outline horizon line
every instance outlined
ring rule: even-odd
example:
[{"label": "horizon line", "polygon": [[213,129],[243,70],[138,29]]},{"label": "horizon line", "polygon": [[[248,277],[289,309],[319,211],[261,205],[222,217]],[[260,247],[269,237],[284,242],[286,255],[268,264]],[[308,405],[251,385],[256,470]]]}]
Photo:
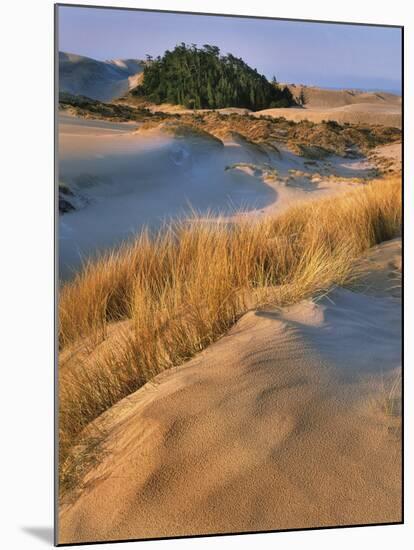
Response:
[{"label": "horizon line", "polygon": [[[278,83],[282,85],[289,85],[311,87],[336,91],[345,90],[363,92],[383,92],[401,96],[402,94],[402,83],[390,80],[390,84],[395,82],[395,86],[391,85],[388,87],[364,86],[342,85],[329,85],[319,84],[316,82],[311,82],[307,79],[300,81],[289,79],[278,79]],[[58,47],[57,54],[63,54],[74,55],[102,63],[108,63],[112,61],[125,60],[133,60],[145,62],[144,58],[137,56],[114,57],[108,58],[99,58],[72,51],[60,50]],[[270,82],[270,80],[264,73],[259,73],[266,77]],[[360,78],[351,76],[350,78]]]}]

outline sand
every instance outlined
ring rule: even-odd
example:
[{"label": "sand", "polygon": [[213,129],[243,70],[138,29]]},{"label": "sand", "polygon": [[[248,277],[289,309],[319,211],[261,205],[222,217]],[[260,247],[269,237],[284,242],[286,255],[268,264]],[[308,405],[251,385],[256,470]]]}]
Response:
[{"label": "sand", "polygon": [[401,300],[402,276],[402,245],[401,238],[396,238],[372,249],[369,253],[356,264],[355,269],[357,277],[351,287],[356,291],[375,296],[391,296]]},{"label": "sand", "polygon": [[297,122],[303,120],[308,120],[317,123],[327,120],[333,120],[339,123],[366,124],[375,124],[394,127],[401,128],[402,122],[401,107],[397,105],[386,105],[368,104],[365,103],[361,104],[353,104],[344,106],[328,108],[314,108],[310,107],[300,108],[289,108],[267,109],[251,113],[255,116],[262,116],[283,117]]},{"label": "sand", "polygon": [[59,178],[77,195],[81,196],[86,204],[85,208],[60,216],[59,224],[60,254],[60,275],[63,279],[69,277],[74,270],[79,269],[82,260],[132,238],[146,226],[155,231],[171,218],[188,217],[193,209],[202,213],[227,214],[242,209],[262,208],[276,199],[276,192],[259,178],[253,178],[244,174],[235,174],[224,169],[230,164],[240,161],[257,161],[254,155],[237,146],[224,147],[219,141],[210,139],[176,138],[165,132],[134,133],[132,125],[106,123],[98,127],[96,121],[69,119],[65,117],[59,129]]},{"label": "sand", "polygon": [[294,121],[308,120],[316,123],[326,120],[333,120],[339,123],[368,124],[376,124],[401,128],[402,123],[401,96],[384,92],[366,92],[351,90],[331,90],[318,87],[295,85],[288,85],[294,97],[298,97],[302,88],[307,99],[304,108],[265,109],[252,114],[256,116],[266,115],[276,117],[281,116]]},{"label": "sand", "polygon": [[402,171],[402,143],[392,143],[376,147],[369,156],[370,160],[376,164],[382,171],[391,171],[398,172]]},{"label": "sand", "polygon": [[280,212],[293,204],[347,191],[351,185],[360,185],[367,178],[373,178],[375,162],[367,158],[349,159],[334,156],[317,162],[296,155],[280,144],[279,152],[253,144],[234,132],[221,143],[207,134],[177,136],[163,128],[141,131],[136,123],[116,123],[59,115],[59,180],[77,196],[81,209],[59,216],[60,278],[67,281],[80,267],[83,261],[132,238],[145,226],[155,231],[171,218],[187,218],[194,209],[202,216],[209,215],[231,218],[240,210],[253,217],[261,214]]},{"label": "sand", "polygon": [[401,105],[401,95],[394,93],[379,91],[366,91],[351,89],[336,89],[324,88],[316,86],[310,86],[299,84],[287,84],[294,97],[298,97],[302,89],[306,99],[305,107],[320,108],[331,108],[354,104]]},{"label": "sand", "polygon": [[305,108],[269,109],[253,113],[257,116],[263,115],[282,116],[292,121],[309,120],[317,123],[323,120],[334,120],[340,123],[369,124],[377,124],[401,128],[402,121],[401,104],[401,96],[384,92],[366,92],[346,89],[338,90],[326,89],[313,86],[288,85],[294,97],[298,97],[302,88],[306,98]]},{"label": "sand", "polygon": [[142,79],[143,66],[139,61],[134,59],[99,61],[88,57],[70,53],[63,52],[59,52],[59,90],[76,95],[81,95],[103,101],[110,101],[123,96],[130,90],[139,84]]},{"label": "sand", "polygon": [[95,422],[104,435],[100,463],[86,475],[80,496],[66,501],[60,510],[59,539],[61,543],[121,539],[267,530],[367,523],[396,522],[401,521],[401,445],[398,415],[387,413],[388,388],[399,374],[401,359],[401,304],[394,287],[400,264],[401,242],[397,239],[374,248],[358,265],[359,279],[353,289],[335,288],[328,296],[279,310],[270,308],[245,314],[228,334],[183,366],[165,372],[111,409]]}]

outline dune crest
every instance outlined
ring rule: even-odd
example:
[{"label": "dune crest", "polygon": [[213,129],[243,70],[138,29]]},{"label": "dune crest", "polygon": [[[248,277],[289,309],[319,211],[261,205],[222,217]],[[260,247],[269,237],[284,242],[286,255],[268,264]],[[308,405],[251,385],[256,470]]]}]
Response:
[{"label": "dune crest", "polygon": [[374,268],[378,292],[364,293],[338,288],[322,299],[310,300],[279,310],[266,309],[245,314],[228,334],[183,366],[166,371],[101,416],[95,423],[106,435],[102,445],[105,451],[101,462],[84,478],[81,497],[67,500],[60,509],[60,542],[153,537],[401,521],[401,479],[399,417],[387,413],[385,388],[398,374],[401,360],[400,301],[395,292],[382,283],[390,278],[386,266],[398,271],[401,248],[400,239],[376,247],[368,253],[359,271],[364,282]]}]

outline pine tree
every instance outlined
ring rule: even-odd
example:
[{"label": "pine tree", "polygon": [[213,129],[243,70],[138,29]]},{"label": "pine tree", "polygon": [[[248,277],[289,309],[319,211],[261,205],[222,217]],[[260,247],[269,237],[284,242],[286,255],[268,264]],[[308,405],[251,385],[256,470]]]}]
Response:
[{"label": "pine tree", "polygon": [[229,54],[222,56],[218,47],[206,44],[200,49],[193,43],[190,47],[182,42],[171,51],[166,51],[163,57],[153,58],[149,55],[144,70],[143,83],[134,90],[134,94],[144,96],[156,103],[167,102],[179,104],[196,109],[201,108],[244,107],[256,110],[271,106],[276,107],[294,105],[295,101],[289,89],[285,87],[281,89],[274,76],[271,83],[255,69],[251,68],[241,59]]}]

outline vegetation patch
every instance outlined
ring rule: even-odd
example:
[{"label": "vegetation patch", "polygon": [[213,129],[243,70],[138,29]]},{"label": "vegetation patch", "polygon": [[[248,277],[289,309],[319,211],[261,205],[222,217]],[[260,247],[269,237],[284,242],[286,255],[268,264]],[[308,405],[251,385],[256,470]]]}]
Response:
[{"label": "vegetation patch", "polygon": [[142,84],[135,88],[131,95],[141,96],[157,104],[164,103],[178,104],[192,109],[209,108],[242,107],[254,110],[279,107],[288,107],[296,103],[290,90],[286,87],[280,87],[275,80],[271,83],[255,69],[251,68],[242,59],[229,54],[222,56],[218,47],[206,44],[201,49],[194,45],[189,46],[183,43],[178,45],[171,51],[166,51],[163,57],[154,58],[149,57],[145,65]]},{"label": "vegetation patch", "polygon": [[[60,92],[59,97],[59,107],[61,111],[67,111],[74,115],[84,118],[102,119],[116,122],[141,121],[151,118],[162,120],[146,108],[141,107],[137,108],[117,103],[107,103],[89,98],[85,96],[75,95],[64,92]],[[161,118],[167,118],[167,114]]]},{"label": "vegetation patch", "polygon": [[[59,353],[68,355],[78,366],[68,365],[62,359],[59,375],[59,440],[61,491],[75,483],[73,476],[82,469],[79,456],[74,467],[70,457],[73,449],[81,445],[89,424],[116,403],[136,390],[161,371],[181,364],[221,336],[250,308],[258,308],[264,304],[283,306],[326,291],[334,285],[342,285],[351,279],[353,262],[371,246],[396,236],[401,226],[401,183],[399,177],[371,183],[338,197],[325,199],[294,207],[281,215],[261,218],[253,223],[246,220],[236,224],[202,219],[176,223],[153,237],[144,231],[134,243],[106,254],[96,261],[87,263],[74,280],[63,285],[60,291],[59,310]],[[119,338],[113,339],[107,336],[121,326]],[[89,364],[86,359],[96,353]]]},{"label": "vegetation patch", "polygon": [[248,174],[258,177],[263,178],[264,181],[276,181],[278,178],[278,171],[270,165],[266,164],[262,165],[258,165],[250,163],[243,162],[239,162],[226,166],[225,170],[239,170]]},{"label": "vegetation patch", "polygon": [[283,118],[275,118],[236,113],[226,114],[215,111],[202,112],[198,111],[189,114],[152,112],[145,107],[133,107],[117,103],[105,103],[80,96],[63,93],[59,95],[61,108],[83,118],[94,118],[115,121],[133,121],[138,123],[142,129],[154,128],[167,122],[171,125],[171,132],[179,133],[180,126],[183,132],[188,132],[190,127],[198,131],[203,132],[222,140],[232,134],[238,134],[239,138],[259,147],[264,151],[270,149],[278,153],[278,144],[285,144],[291,151],[313,160],[318,160],[330,155],[338,155],[344,157],[354,157],[366,154],[376,146],[401,141],[401,132],[398,128],[347,124],[340,124],[332,121],[317,123],[304,120],[299,122],[289,121]]}]

